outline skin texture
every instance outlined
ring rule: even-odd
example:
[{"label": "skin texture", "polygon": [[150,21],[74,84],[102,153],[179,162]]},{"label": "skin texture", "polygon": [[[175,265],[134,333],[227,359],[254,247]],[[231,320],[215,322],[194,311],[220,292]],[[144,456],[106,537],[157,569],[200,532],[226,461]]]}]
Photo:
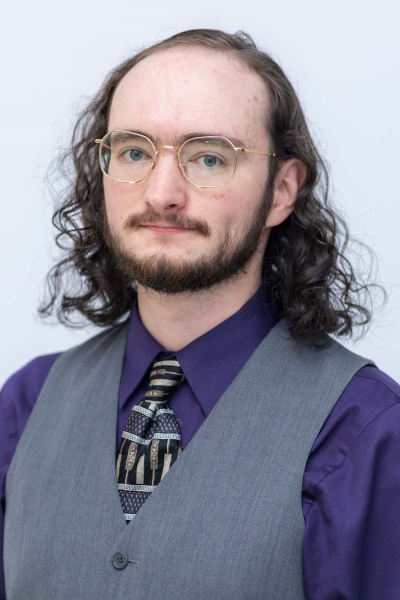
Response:
[{"label": "skin texture", "polygon": [[[185,137],[198,134],[223,135],[233,140],[241,140],[246,147],[270,152],[265,123],[265,111],[268,106],[267,90],[258,75],[251,73],[229,55],[192,48],[166,50],[147,58],[133,68],[118,85],[112,102],[108,130],[127,129],[141,132],[152,138],[157,145],[179,145]],[[258,155],[239,154],[236,175],[232,182],[220,188],[202,189],[191,186],[181,174],[175,151],[161,148],[154,171],[143,181],[136,184],[123,184],[104,177],[106,211],[109,228],[124,253],[137,259],[162,258],[172,264],[182,265],[187,261],[203,260],[213,255],[227,235],[233,247],[240,242],[263,197],[270,161],[276,159]],[[273,203],[260,238],[258,248],[246,268],[233,278],[196,293],[162,294],[138,285],[139,310],[144,325],[163,346],[170,350],[180,349],[236,312],[255,292],[261,284],[261,265],[270,230],[287,218],[293,209],[297,192],[305,178],[305,167],[294,159],[283,164],[276,179]],[[132,215],[152,214],[151,223],[131,227]],[[194,220],[205,223],[208,229],[208,235],[184,226]],[[173,213],[179,215],[181,227],[174,227],[165,219]]]}]

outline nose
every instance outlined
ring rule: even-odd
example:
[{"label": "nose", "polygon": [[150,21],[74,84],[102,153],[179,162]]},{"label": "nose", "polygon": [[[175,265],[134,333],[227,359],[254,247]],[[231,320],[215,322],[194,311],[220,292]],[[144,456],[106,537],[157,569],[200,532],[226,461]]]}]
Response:
[{"label": "nose", "polygon": [[171,146],[161,146],[157,155],[155,166],[147,178],[144,196],[144,200],[149,204],[158,212],[179,210],[185,206],[188,198],[188,184],[180,169],[177,154],[175,148]]}]

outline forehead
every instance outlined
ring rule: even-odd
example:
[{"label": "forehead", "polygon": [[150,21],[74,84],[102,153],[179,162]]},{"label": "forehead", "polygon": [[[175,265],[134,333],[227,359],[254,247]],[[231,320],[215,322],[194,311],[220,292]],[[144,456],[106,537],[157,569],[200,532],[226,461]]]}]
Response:
[{"label": "forehead", "polygon": [[251,72],[231,55],[190,47],[159,52],[138,63],[122,80],[116,90],[112,101],[109,122],[109,129],[135,129],[151,135],[158,143],[173,142],[175,138],[193,133],[219,134],[239,138],[250,144],[261,143],[265,138],[265,125],[268,100],[266,88],[260,77],[256,74]]}]

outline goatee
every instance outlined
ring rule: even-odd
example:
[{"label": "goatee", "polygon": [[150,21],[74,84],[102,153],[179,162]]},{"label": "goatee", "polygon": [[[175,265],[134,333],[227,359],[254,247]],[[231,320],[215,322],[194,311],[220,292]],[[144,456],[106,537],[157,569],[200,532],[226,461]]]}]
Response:
[{"label": "goatee", "polygon": [[[246,224],[240,241],[233,240],[229,230],[213,252],[192,260],[174,259],[161,250],[145,258],[140,258],[124,249],[120,238],[110,230],[107,222],[105,226],[106,241],[114,258],[117,267],[124,275],[130,283],[136,283],[162,294],[172,295],[186,293],[193,293],[208,289],[223,282],[234,278],[245,271],[246,267],[257,250],[261,239],[270,205],[270,194],[267,192],[251,219]],[[186,217],[178,213],[173,213],[169,215],[163,215],[163,221],[167,222],[173,226],[192,229],[207,238],[211,236],[211,230],[206,222]],[[124,229],[131,229],[139,226],[154,223],[160,219],[160,215],[152,211],[148,211],[144,213],[131,215],[124,224]]]}]

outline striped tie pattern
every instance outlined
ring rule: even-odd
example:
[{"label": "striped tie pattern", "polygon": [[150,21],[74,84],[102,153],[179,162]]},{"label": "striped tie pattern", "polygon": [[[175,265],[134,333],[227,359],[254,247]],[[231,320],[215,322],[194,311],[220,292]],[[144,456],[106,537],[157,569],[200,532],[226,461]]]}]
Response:
[{"label": "striped tie pattern", "polygon": [[168,405],[169,396],[176,389],[183,379],[183,373],[178,361],[174,357],[169,360],[160,360],[153,363],[147,392],[140,404],[133,407],[124,428],[119,448],[116,470],[118,489],[125,518],[128,524],[182,452],[180,428],[173,412]]}]

